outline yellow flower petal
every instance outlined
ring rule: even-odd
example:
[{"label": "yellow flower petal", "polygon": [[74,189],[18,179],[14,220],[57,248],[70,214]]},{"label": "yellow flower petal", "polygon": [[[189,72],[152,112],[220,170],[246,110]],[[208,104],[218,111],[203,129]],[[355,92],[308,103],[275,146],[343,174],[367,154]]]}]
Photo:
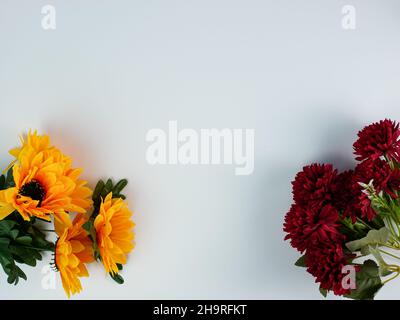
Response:
[{"label": "yellow flower petal", "polygon": [[118,273],[118,269],[117,264],[126,264],[126,256],[134,247],[133,241],[134,237],[133,228],[134,224],[130,219],[132,213],[128,208],[125,202],[121,198],[113,199],[112,197],[112,193],[109,193],[101,203],[99,213],[94,222],[94,226],[96,230],[97,239],[97,243],[104,267],[107,272]]}]

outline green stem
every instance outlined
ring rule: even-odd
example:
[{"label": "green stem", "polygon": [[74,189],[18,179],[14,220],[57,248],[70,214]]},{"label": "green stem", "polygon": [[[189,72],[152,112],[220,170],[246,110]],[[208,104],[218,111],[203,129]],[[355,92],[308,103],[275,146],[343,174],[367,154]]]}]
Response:
[{"label": "green stem", "polygon": [[29,249],[40,251],[48,251],[52,252],[55,250],[53,249],[48,249],[40,248],[29,246],[23,245],[19,245],[19,247],[23,247]]},{"label": "green stem", "polygon": [[386,161],[387,161],[389,165],[392,170],[395,168],[393,161],[385,154],[384,157]]},{"label": "green stem", "polygon": [[396,275],[382,282],[383,285],[392,280],[398,277],[400,274],[399,270],[398,269]]},{"label": "green stem", "polygon": [[361,219],[357,217],[357,221],[364,225],[365,226],[370,229],[375,229],[372,227],[364,221]]},{"label": "green stem", "polygon": [[400,260],[400,257],[397,256],[391,253],[381,249],[378,250],[383,253],[392,257]]},{"label": "green stem", "polygon": [[399,231],[399,227],[400,221],[398,217],[396,212],[392,211],[391,210],[393,221],[394,219],[394,225],[396,226],[398,231]]},{"label": "green stem", "polygon": [[388,267],[390,271],[395,272],[399,269],[399,266],[391,264],[387,264],[387,268]]},{"label": "green stem", "polygon": [[393,237],[396,242],[399,242],[400,240],[398,233],[395,231],[393,226],[392,221],[390,218],[386,218],[386,220],[385,218],[386,224],[390,231]]},{"label": "green stem", "polygon": [[394,214],[396,213],[392,211],[391,207],[387,205],[386,201],[384,201],[381,197],[377,195],[377,200],[378,200],[380,205],[386,209],[386,210],[392,214],[394,213]]}]

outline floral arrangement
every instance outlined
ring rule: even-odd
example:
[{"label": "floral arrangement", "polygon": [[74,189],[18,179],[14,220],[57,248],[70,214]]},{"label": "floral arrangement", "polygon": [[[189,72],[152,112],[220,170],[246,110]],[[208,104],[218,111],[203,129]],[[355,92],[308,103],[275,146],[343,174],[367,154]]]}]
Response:
[{"label": "floral arrangement", "polygon": [[290,245],[303,254],[295,264],[306,269],[319,285],[320,292],[325,296],[331,291],[335,294],[354,299],[372,299],[385,283],[394,279],[400,274],[400,266],[394,262],[400,258],[395,252],[400,249],[400,133],[399,124],[387,119],[367,126],[358,133],[358,140],[353,144],[355,158],[358,162],[354,169],[339,173],[331,164],[313,164],[306,166],[296,176],[292,183],[293,203],[285,218],[284,224],[285,240],[290,240]]},{"label": "floral arrangement", "polygon": [[[80,177],[83,170],[72,167],[72,159],[50,144],[50,137],[30,131],[21,141],[21,145],[9,152],[15,158],[0,178],[0,263],[10,284],[17,284],[20,279],[28,279],[19,265],[24,264],[35,267],[37,260],[41,260],[44,252],[49,251],[53,254],[52,266],[54,270],[59,272],[64,290],[68,296],[81,292],[82,288],[80,278],[88,276],[87,264],[97,261],[102,262],[105,270],[119,285],[124,281],[120,273],[127,259],[127,255],[134,247],[133,241],[134,237],[133,230],[134,224],[131,219],[132,214],[125,201],[125,196],[121,193],[128,181],[124,179],[115,184],[109,179],[105,182],[101,179],[92,191]],[[52,232],[56,233],[54,242],[48,239]],[[54,228],[48,227],[50,223]]]}]

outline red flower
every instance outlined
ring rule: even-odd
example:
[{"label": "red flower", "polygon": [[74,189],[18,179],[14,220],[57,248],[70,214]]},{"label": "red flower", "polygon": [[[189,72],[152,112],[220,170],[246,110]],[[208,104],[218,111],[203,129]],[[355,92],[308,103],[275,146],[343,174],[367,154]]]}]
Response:
[{"label": "red flower", "polygon": [[323,205],[332,201],[334,189],[334,181],[337,175],[337,170],[334,170],[331,164],[313,164],[308,166],[303,167],[303,171],[299,172],[292,183],[293,189],[293,197],[295,202],[303,207],[315,207],[319,208]]},{"label": "red flower", "polygon": [[[371,207],[371,202],[367,195],[364,193],[360,193],[360,194],[357,199],[359,201],[353,205],[354,213],[361,217],[370,221],[374,219],[376,215],[376,214],[375,210]],[[353,224],[357,218],[353,217],[352,218]]]},{"label": "red flower", "polygon": [[355,170],[354,179],[354,187],[358,190],[357,186],[358,182],[368,183],[373,179],[373,184],[377,192],[383,190],[387,192],[391,193],[392,170],[386,161],[379,159],[374,160],[367,160],[362,163],[358,164]]},{"label": "red flower", "polygon": [[[343,267],[350,264],[350,260],[356,256],[354,255],[346,254],[343,249],[341,242],[333,242],[331,243],[317,244],[317,245],[309,248],[306,253],[305,258],[305,262],[308,272],[316,278],[315,282],[320,283],[320,287],[326,290],[332,290],[335,295],[342,295],[350,293],[350,289],[343,288],[342,283],[343,278],[348,273],[342,273]],[[359,266],[353,266],[356,268],[355,272],[359,271]]]},{"label": "red flower", "polygon": [[350,205],[353,200],[352,190],[353,184],[353,178],[354,170],[349,170],[343,172],[339,174],[335,180],[334,187],[333,200],[333,204],[337,209],[342,211],[345,216],[347,216],[346,212],[350,209]]},{"label": "red flower", "polygon": [[357,166],[353,175],[352,190],[353,201],[350,215],[355,222],[356,216],[358,216],[372,220],[376,215],[375,211],[371,208],[369,197],[363,192],[363,188],[359,183],[365,183],[367,184],[372,180],[373,185],[377,193],[383,191],[388,194],[393,198],[397,198],[395,191],[400,190],[400,169],[391,169],[387,162],[379,158],[375,160],[367,160],[357,165]]},{"label": "red flower", "polygon": [[375,160],[384,155],[391,159],[395,159],[396,161],[400,161],[400,146],[399,135],[400,137],[399,123],[386,119],[379,122],[367,126],[358,133],[358,139],[353,146],[356,157],[356,160],[362,161],[366,159],[370,159]]},{"label": "red flower", "polygon": [[338,227],[340,226],[338,222],[339,216],[338,211],[333,206],[328,204],[321,209],[315,208],[304,208],[298,205],[293,205],[285,216],[284,229],[287,234],[285,240],[291,239],[290,240],[292,246],[302,252],[311,246],[320,243],[328,243],[332,241],[340,241],[344,240],[344,236],[339,232]]}]

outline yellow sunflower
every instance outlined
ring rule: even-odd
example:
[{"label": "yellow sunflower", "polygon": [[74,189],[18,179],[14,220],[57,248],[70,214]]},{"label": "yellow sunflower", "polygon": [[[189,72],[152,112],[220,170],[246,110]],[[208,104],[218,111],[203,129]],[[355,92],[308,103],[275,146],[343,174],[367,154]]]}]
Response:
[{"label": "yellow sunflower", "polygon": [[82,170],[78,168],[72,168],[72,160],[55,147],[50,145],[50,140],[47,135],[41,136],[34,132],[29,132],[26,139],[22,139],[22,146],[11,150],[9,153],[15,157],[12,169],[15,187],[0,191],[0,220],[15,210],[17,210],[25,220],[29,220],[33,216],[50,221],[50,216],[52,215],[63,223],[70,223],[68,213],[71,212],[84,213],[91,206],[92,202],[90,198],[92,191],[86,186],[86,182],[79,179]]},{"label": "yellow sunflower", "polygon": [[56,231],[59,237],[56,243],[55,254],[55,264],[60,274],[63,287],[68,296],[78,293],[82,290],[81,283],[79,277],[88,277],[88,271],[85,264],[94,261],[92,243],[82,226],[88,219],[82,214],[77,214],[71,226],[67,226],[60,224],[56,224]]},{"label": "yellow sunflower", "polygon": [[128,208],[126,203],[121,198],[112,198],[112,193],[109,193],[100,205],[99,213],[95,219],[94,224],[96,231],[97,239],[97,243],[102,261],[107,273],[118,274],[118,268],[117,264],[126,264],[126,256],[134,247],[133,241],[134,236],[133,230],[134,224],[131,220],[132,213]]}]

